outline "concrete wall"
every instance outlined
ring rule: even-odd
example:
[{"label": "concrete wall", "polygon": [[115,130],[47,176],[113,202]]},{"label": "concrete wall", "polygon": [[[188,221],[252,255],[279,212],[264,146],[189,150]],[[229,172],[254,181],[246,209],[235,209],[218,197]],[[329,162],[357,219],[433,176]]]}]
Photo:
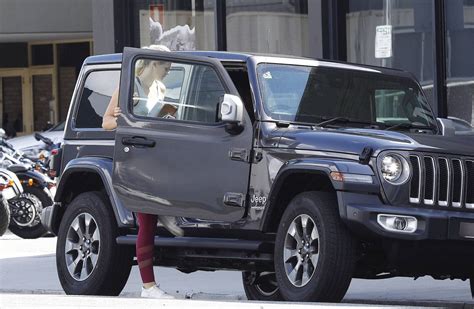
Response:
[{"label": "concrete wall", "polygon": [[79,39],[92,37],[92,0],[0,0],[0,42],[14,42],[38,40],[67,39]]},{"label": "concrete wall", "polygon": [[240,12],[227,15],[227,47],[229,51],[243,51],[265,53],[272,53],[303,56],[310,56],[308,37],[308,16],[291,13],[265,12]]}]

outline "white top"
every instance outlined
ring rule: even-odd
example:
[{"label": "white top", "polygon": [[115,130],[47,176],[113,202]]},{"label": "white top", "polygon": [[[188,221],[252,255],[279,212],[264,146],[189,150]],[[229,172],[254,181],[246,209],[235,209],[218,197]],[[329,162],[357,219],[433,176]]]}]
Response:
[{"label": "white top", "polygon": [[137,115],[144,116],[157,117],[164,103],[163,101],[165,97],[166,87],[161,81],[157,80],[153,81],[149,89],[148,95],[147,96],[140,81],[137,76],[135,79],[135,91],[133,95],[134,102],[133,112]]}]

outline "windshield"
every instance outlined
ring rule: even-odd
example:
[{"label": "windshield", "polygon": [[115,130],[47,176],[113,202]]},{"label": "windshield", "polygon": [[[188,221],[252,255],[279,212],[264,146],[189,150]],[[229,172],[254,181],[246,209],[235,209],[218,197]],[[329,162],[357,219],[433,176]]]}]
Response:
[{"label": "windshield", "polygon": [[[432,128],[436,126],[436,121],[427,102],[418,85],[410,79],[385,75],[378,73],[330,68],[273,64],[260,64],[257,69],[265,111],[272,119],[293,122],[318,123],[325,120],[337,117],[343,117],[355,122],[364,123],[372,123],[388,127],[401,124],[408,124],[421,128],[425,127]],[[408,126],[399,126],[400,130]]]},{"label": "windshield", "polygon": [[65,122],[63,122],[65,121],[61,122],[52,127],[49,131],[64,131],[65,126]]}]

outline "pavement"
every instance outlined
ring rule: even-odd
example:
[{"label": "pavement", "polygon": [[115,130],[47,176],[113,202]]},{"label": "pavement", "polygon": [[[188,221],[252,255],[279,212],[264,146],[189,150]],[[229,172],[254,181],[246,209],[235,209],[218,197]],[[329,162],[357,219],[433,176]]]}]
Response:
[{"label": "pavement", "polygon": [[[0,238],[0,309],[23,307],[27,308],[56,307],[69,301],[82,308],[113,307],[127,307],[129,303],[135,308],[147,307],[150,300],[139,299],[141,281],[137,267],[133,267],[130,277],[120,297],[76,297],[64,295],[57,276],[55,260],[56,237],[49,237],[33,240],[21,239],[12,234],[8,233]],[[373,304],[373,305],[424,306],[462,308],[474,308],[468,281],[456,280],[436,280],[426,277],[416,280],[405,278],[397,278],[378,280],[366,280],[354,279],[343,302],[342,307]],[[162,301],[161,305],[167,308],[184,307],[191,298],[193,308],[201,308],[212,309],[213,306],[229,308],[245,303],[247,305],[238,308],[278,308],[285,303],[276,303],[250,302],[246,300],[239,272],[227,271],[206,272],[200,271],[189,274],[185,274],[171,268],[155,267],[155,275],[162,289],[175,296],[178,300]],[[335,305],[319,304],[311,304],[312,308],[332,307]],[[304,304],[298,304],[298,308],[306,308]]]}]

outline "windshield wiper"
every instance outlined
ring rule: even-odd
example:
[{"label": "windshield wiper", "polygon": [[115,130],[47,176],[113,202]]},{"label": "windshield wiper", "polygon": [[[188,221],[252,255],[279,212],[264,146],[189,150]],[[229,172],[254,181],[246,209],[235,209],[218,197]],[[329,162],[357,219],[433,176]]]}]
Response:
[{"label": "windshield wiper", "polygon": [[436,127],[428,126],[417,125],[409,123],[398,123],[400,124],[393,125],[386,128],[385,130],[405,129],[407,130],[410,129],[415,129],[426,130],[437,131]]},{"label": "windshield wiper", "polygon": [[351,121],[348,118],[344,117],[335,117],[330,119],[329,119],[316,124],[316,126],[323,127],[330,125],[337,122],[340,123],[346,123]]},{"label": "windshield wiper", "polygon": [[325,127],[332,124],[337,123],[350,123],[363,124],[367,125],[376,126],[379,128],[382,126],[385,127],[385,124],[380,122],[373,122],[360,120],[352,119],[344,117],[334,117],[316,124],[315,126],[321,127]]}]

